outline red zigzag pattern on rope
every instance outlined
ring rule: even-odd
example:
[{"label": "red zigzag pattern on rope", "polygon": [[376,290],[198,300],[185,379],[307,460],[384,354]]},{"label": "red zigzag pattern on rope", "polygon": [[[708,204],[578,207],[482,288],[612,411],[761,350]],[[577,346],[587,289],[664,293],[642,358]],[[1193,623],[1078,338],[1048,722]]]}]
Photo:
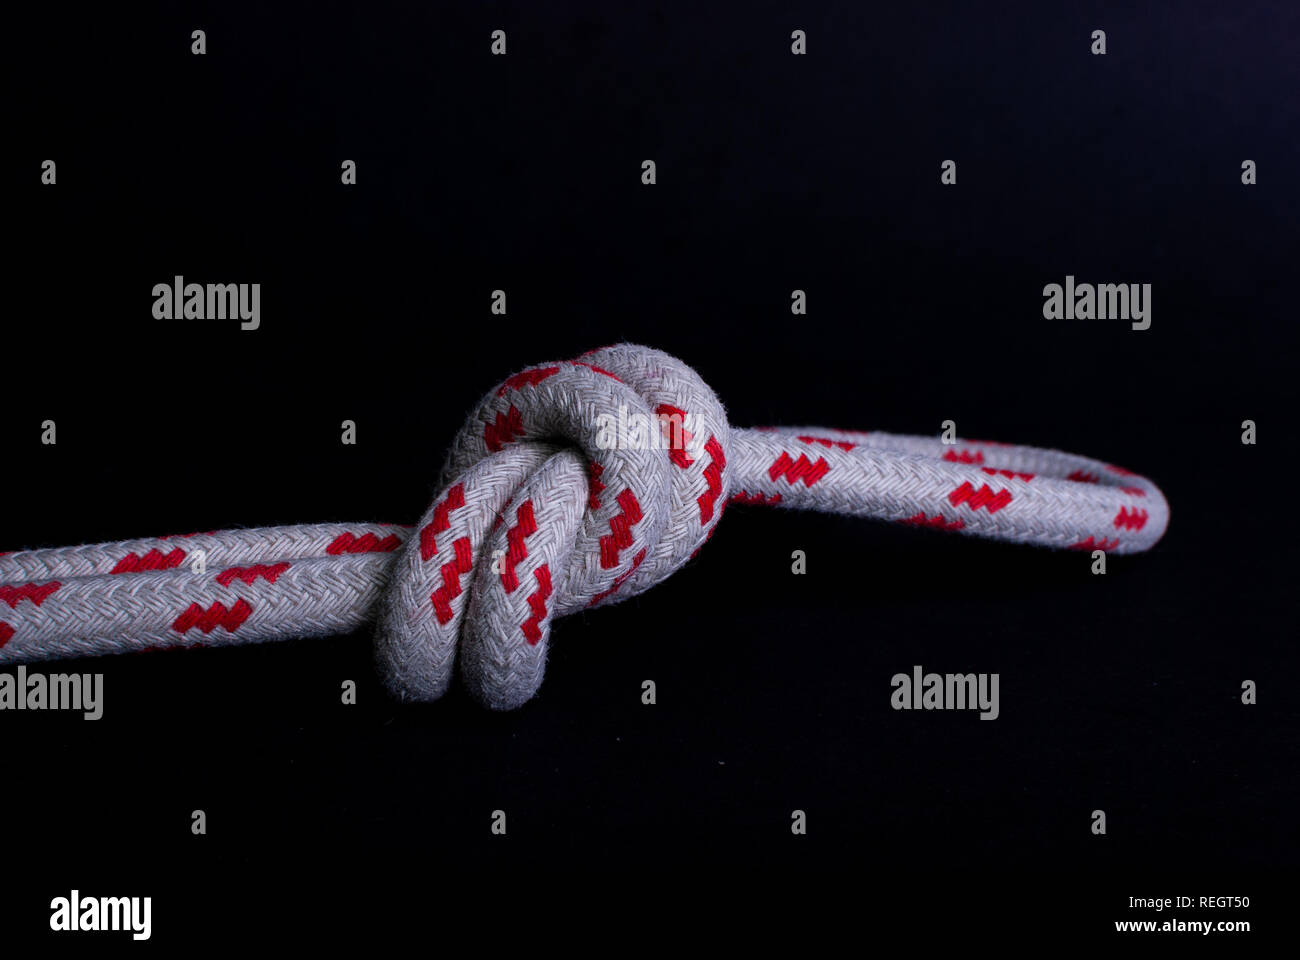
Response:
[{"label": "red zigzag pattern on rope", "polygon": [[[677,466],[684,469],[690,467],[694,462],[687,453],[687,448],[693,438],[692,434],[685,429],[686,412],[669,404],[660,404],[655,411],[660,420],[661,430],[668,442],[668,457]],[[675,423],[679,436],[673,437]]]},{"label": "red zigzag pattern on rope", "polygon": [[622,511],[610,519],[611,534],[600,538],[601,559],[600,564],[603,569],[612,569],[618,565],[620,551],[634,543],[631,528],[640,522],[643,516],[639,502],[631,489],[627,487],[616,500]]},{"label": "red zigzag pattern on rope", "polygon": [[[471,571],[473,558],[470,540],[466,537],[461,537],[453,543],[454,559],[440,566],[442,585],[433,591],[430,596],[435,614],[440,624],[446,624],[452,617],[451,601],[462,593],[460,578]],[[420,532],[420,545],[422,561],[427,562],[435,557],[438,552],[436,537],[450,529],[450,512],[465,506],[464,487],[462,483],[458,483],[449,488],[444,499],[435,506],[432,519]]]},{"label": "red zigzag pattern on rope", "polygon": [[552,585],[549,568],[546,564],[542,564],[535,570],[535,577],[538,583],[538,588],[527,600],[533,614],[522,624],[522,630],[530,645],[535,645],[541,640],[541,634],[540,625],[546,614],[546,602],[552,593]]},{"label": "red zigzag pattern on rope", "polygon": [[195,626],[206,635],[219,626],[231,633],[246,621],[254,609],[241,597],[229,610],[220,601],[213,603],[206,611],[197,603],[191,604],[173,623],[172,628],[183,634]]},{"label": "red zigzag pattern on rope", "polygon": [[711,436],[705,448],[712,460],[703,472],[708,486],[706,493],[697,498],[701,517],[700,521],[702,526],[706,525],[713,516],[715,503],[722,493],[722,472],[726,464],[724,452],[716,437]]},{"label": "red zigzag pattern on rope", "polygon": [[334,556],[345,554],[355,554],[373,552],[391,552],[401,546],[402,540],[394,534],[381,539],[370,533],[357,537],[351,533],[345,532],[337,537],[326,549],[327,554]]},{"label": "red zigzag pattern on rope", "polygon": [[472,570],[472,551],[469,537],[462,537],[453,544],[455,559],[442,565],[440,571],[444,584],[431,594],[431,599],[438,622],[444,625],[453,617],[450,602],[462,593],[460,578]]},{"label": "red zigzag pattern on rope", "polygon": [[512,443],[516,437],[523,433],[522,416],[519,410],[512,403],[507,413],[497,412],[495,422],[485,424],[484,433],[484,441],[489,452],[499,452],[505,444]]},{"label": "red zigzag pattern on rope", "polygon": [[1121,507],[1114,520],[1114,526],[1120,529],[1141,530],[1145,525],[1149,516],[1148,511],[1144,509]]},{"label": "red zigzag pattern on rope", "polygon": [[515,570],[517,565],[529,555],[525,540],[538,530],[530,498],[518,507],[516,514],[516,524],[507,531],[507,549],[502,563],[501,579],[507,593],[512,593],[518,586],[518,578]]},{"label": "red zigzag pattern on rope", "polygon": [[797,460],[792,460],[788,453],[783,451],[780,456],[769,468],[769,476],[774,481],[783,476],[789,484],[795,485],[801,478],[806,487],[812,487],[829,472],[830,468],[826,460],[820,457],[815,465],[802,453]]},{"label": "red zigzag pattern on rope", "polygon": [[977,492],[969,482],[965,482],[947,497],[953,506],[958,506],[965,502],[973,511],[985,507],[989,513],[995,513],[1004,507],[1012,501],[1012,495],[1008,490],[1004,489],[995,494],[988,485],[983,485]]},{"label": "red zigzag pattern on rope", "polygon": [[12,610],[23,599],[29,600],[38,607],[53,593],[63,585],[57,581],[52,581],[41,585],[30,583],[20,586],[0,585],[0,602],[7,603]]},{"label": "red zigzag pattern on rope", "polygon": [[435,507],[431,521],[420,532],[421,559],[426,563],[437,554],[436,537],[450,528],[449,515],[452,510],[461,508],[465,505],[463,484],[457,483],[448,490],[445,498]]},{"label": "red zigzag pattern on rope", "polygon": [[132,552],[121,558],[109,573],[118,574],[142,572],[175,568],[184,561],[186,553],[177,547],[165,555],[156,549],[152,549],[142,556]]},{"label": "red zigzag pattern on rope", "polygon": [[272,565],[254,565],[246,568],[236,567],[227,569],[218,574],[216,578],[217,582],[228,587],[236,579],[250,585],[261,576],[274,585],[280,575],[292,566],[289,562],[282,562]]},{"label": "red zigzag pattern on rope", "polygon": [[601,481],[600,477],[604,469],[599,463],[592,460],[589,464],[589,492],[588,505],[593,511],[601,506],[600,494],[606,489],[606,484]]}]

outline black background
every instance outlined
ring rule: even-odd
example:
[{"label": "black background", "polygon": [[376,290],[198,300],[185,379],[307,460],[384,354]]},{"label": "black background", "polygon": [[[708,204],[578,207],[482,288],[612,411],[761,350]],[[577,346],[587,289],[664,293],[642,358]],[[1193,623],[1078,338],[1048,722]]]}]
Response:
[{"label": "black background", "polygon": [[[1300,10],[1293,4],[1064,5],[586,4],[212,4],[23,10],[11,24],[12,105],[5,174],[12,191],[5,342],[4,550],[231,527],[358,519],[412,523],[430,502],[443,453],[471,405],[510,371],[622,339],[659,346],[692,364],[725,401],[733,424],[793,423],[933,434],[951,417],[962,434],[1065,449],[1134,468],[1161,485],[1173,510],[1169,533],[1150,554],[1110,558],[1106,577],[1091,576],[1089,558],[812,514],[733,506],[698,560],[646,596],[559,622],[541,695],[519,712],[493,716],[457,690],[436,705],[397,708],[371,673],[369,635],[68,664],[105,673],[105,718],[1,715],[6,934],[47,936],[49,898],[69,892],[153,895],[155,940],[460,924],[475,903],[491,925],[549,894],[573,895],[556,924],[628,917],[620,943],[683,913],[761,932],[773,921],[834,890],[863,928],[942,932],[949,918],[980,916],[980,941],[998,944],[1023,923],[1059,939],[1105,935],[1132,896],[1251,895],[1261,911],[1286,902],[1277,875],[1297,858],[1292,443]],[[1001,716],[891,710],[889,678],[912,668],[1001,674]],[[151,287],[179,274],[196,282],[261,282],[263,323],[153,320]],[[1041,318],[1043,285],[1081,281],[1152,283],[1152,325]],[[792,289],[808,291],[809,316],[790,316]],[[39,185],[41,160],[58,161],[58,186]],[[358,681],[359,706],[339,704],[342,680]],[[495,28],[508,31],[508,56],[488,55]],[[495,808],[508,811],[508,837],[488,833]],[[794,28],[808,31],[808,56],[789,54]],[[508,317],[488,313],[495,288],[508,292]],[[358,422],[358,445],[339,444],[341,420]],[[208,812],[208,836],[190,836],[194,808]],[[794,808],[808,811],[808,836],[790,835]],[[790,575],[791,550],[807,551],[808,575]],[[958,162],[958,186],[939,184],[944,159]],[[44,419],[58,422],[58,446],[39,444]],[[1258,446],[1239,443],[1245,418],[1259,423]],[[1244,679],[1259,683],[1258,706],[1239,703]],[[1259,185],[1240,184],[1242,160],[1257,161]],[[190,55],[194,28],[207,30],[208,55]],[[657,161],[658,185],[640,184],[642,160]],[[657,681],[658,705],[640,704],[642,680]],[[344,159],[357,161],[358,185],[339,184]],[[1108,835],[1090,834],[1093,809],[1107,811]],[[1107,30],[1107,56],[1088,53],[1096,28]]]}]

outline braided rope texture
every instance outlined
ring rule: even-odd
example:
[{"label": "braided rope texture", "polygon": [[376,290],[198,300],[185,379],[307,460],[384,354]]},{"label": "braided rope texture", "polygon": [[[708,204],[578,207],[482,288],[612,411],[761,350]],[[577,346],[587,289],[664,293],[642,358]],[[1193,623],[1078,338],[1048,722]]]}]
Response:
[{"label": "braided rope texture", "polygon": [[[446,693],[456,667],[472,696],[491,709],[517,708],[534,695],[542,681],[552,621],[562,614],[627,599],[664,580],[690,559],[711,536],[727,503],[756,503],[845,514],[1062,549],[1132,553],[1151,548],[1165,532],[1170,511],[1154,483],[1119,467],[1063,452],[981,441],[946,444],[935,438],[815,428],[732,429],[718,398],[693,370],[662,351],[622,343],[518,372],[487,395],[462,428],[448,456],[438,497],[414,528],[381,524],[321,524],[224,531],[0,554],[0,664],[101,655],[156,648],[250,643],[345,633],[376,622],[376,660],[391,693],[400,700],[431,701]],[[610,432],[613,423],[654,424],[654,431]]]}]

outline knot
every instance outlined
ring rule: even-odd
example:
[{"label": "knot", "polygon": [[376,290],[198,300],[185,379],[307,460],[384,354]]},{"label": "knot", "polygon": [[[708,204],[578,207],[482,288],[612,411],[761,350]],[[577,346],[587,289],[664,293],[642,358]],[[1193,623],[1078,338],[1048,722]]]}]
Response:
[{"label": "knot", "polygon": [[511,376],[486,396],[458,435],[443,471],[443,488],[396,560],[380,609],[375,652],[392,694],[404,700],[434,700],[447,691],[457,660],[464,683],[475,698],[493,709],[513,709],[532,697],[542,682],[551,623],[555,616],[624,599],[647,590],[679,569],[711,534],[729,494],[731,431],[719,399],[691,368],[659,350],[625,344],[589,351],[578,359],[534,366]]}]

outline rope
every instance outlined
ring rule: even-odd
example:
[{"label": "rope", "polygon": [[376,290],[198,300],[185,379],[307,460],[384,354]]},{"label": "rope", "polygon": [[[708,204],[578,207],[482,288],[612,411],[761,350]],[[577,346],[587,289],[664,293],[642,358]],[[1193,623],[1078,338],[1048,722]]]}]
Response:
[{"label": "rope", "polygon": [[710,538],[727,503],[757,503],[846,514],[1055,548],[1126,553],[1148,550],[1168,525],[1168,506],[1154,483],[1118,467],[1063,452],[979,441],[945,444],[934,438],[813,428],[732,429],[719,400],[693,370],[661,351],[622,343],[517,373],[487,395],[457,437],[444,469],[440,495],[414,528],[379,524],[318,524],[211,532],[0,555],[0,664],[200,645],[239,644],[346,633],[376,621],[376,657],[390,691],[401,700],[433,701],[447,690],[456,660],[470,693],[490,708],[511,709],[527,701],[541,684],[552,621],[556,616],[633,597],[673,574]]}]

